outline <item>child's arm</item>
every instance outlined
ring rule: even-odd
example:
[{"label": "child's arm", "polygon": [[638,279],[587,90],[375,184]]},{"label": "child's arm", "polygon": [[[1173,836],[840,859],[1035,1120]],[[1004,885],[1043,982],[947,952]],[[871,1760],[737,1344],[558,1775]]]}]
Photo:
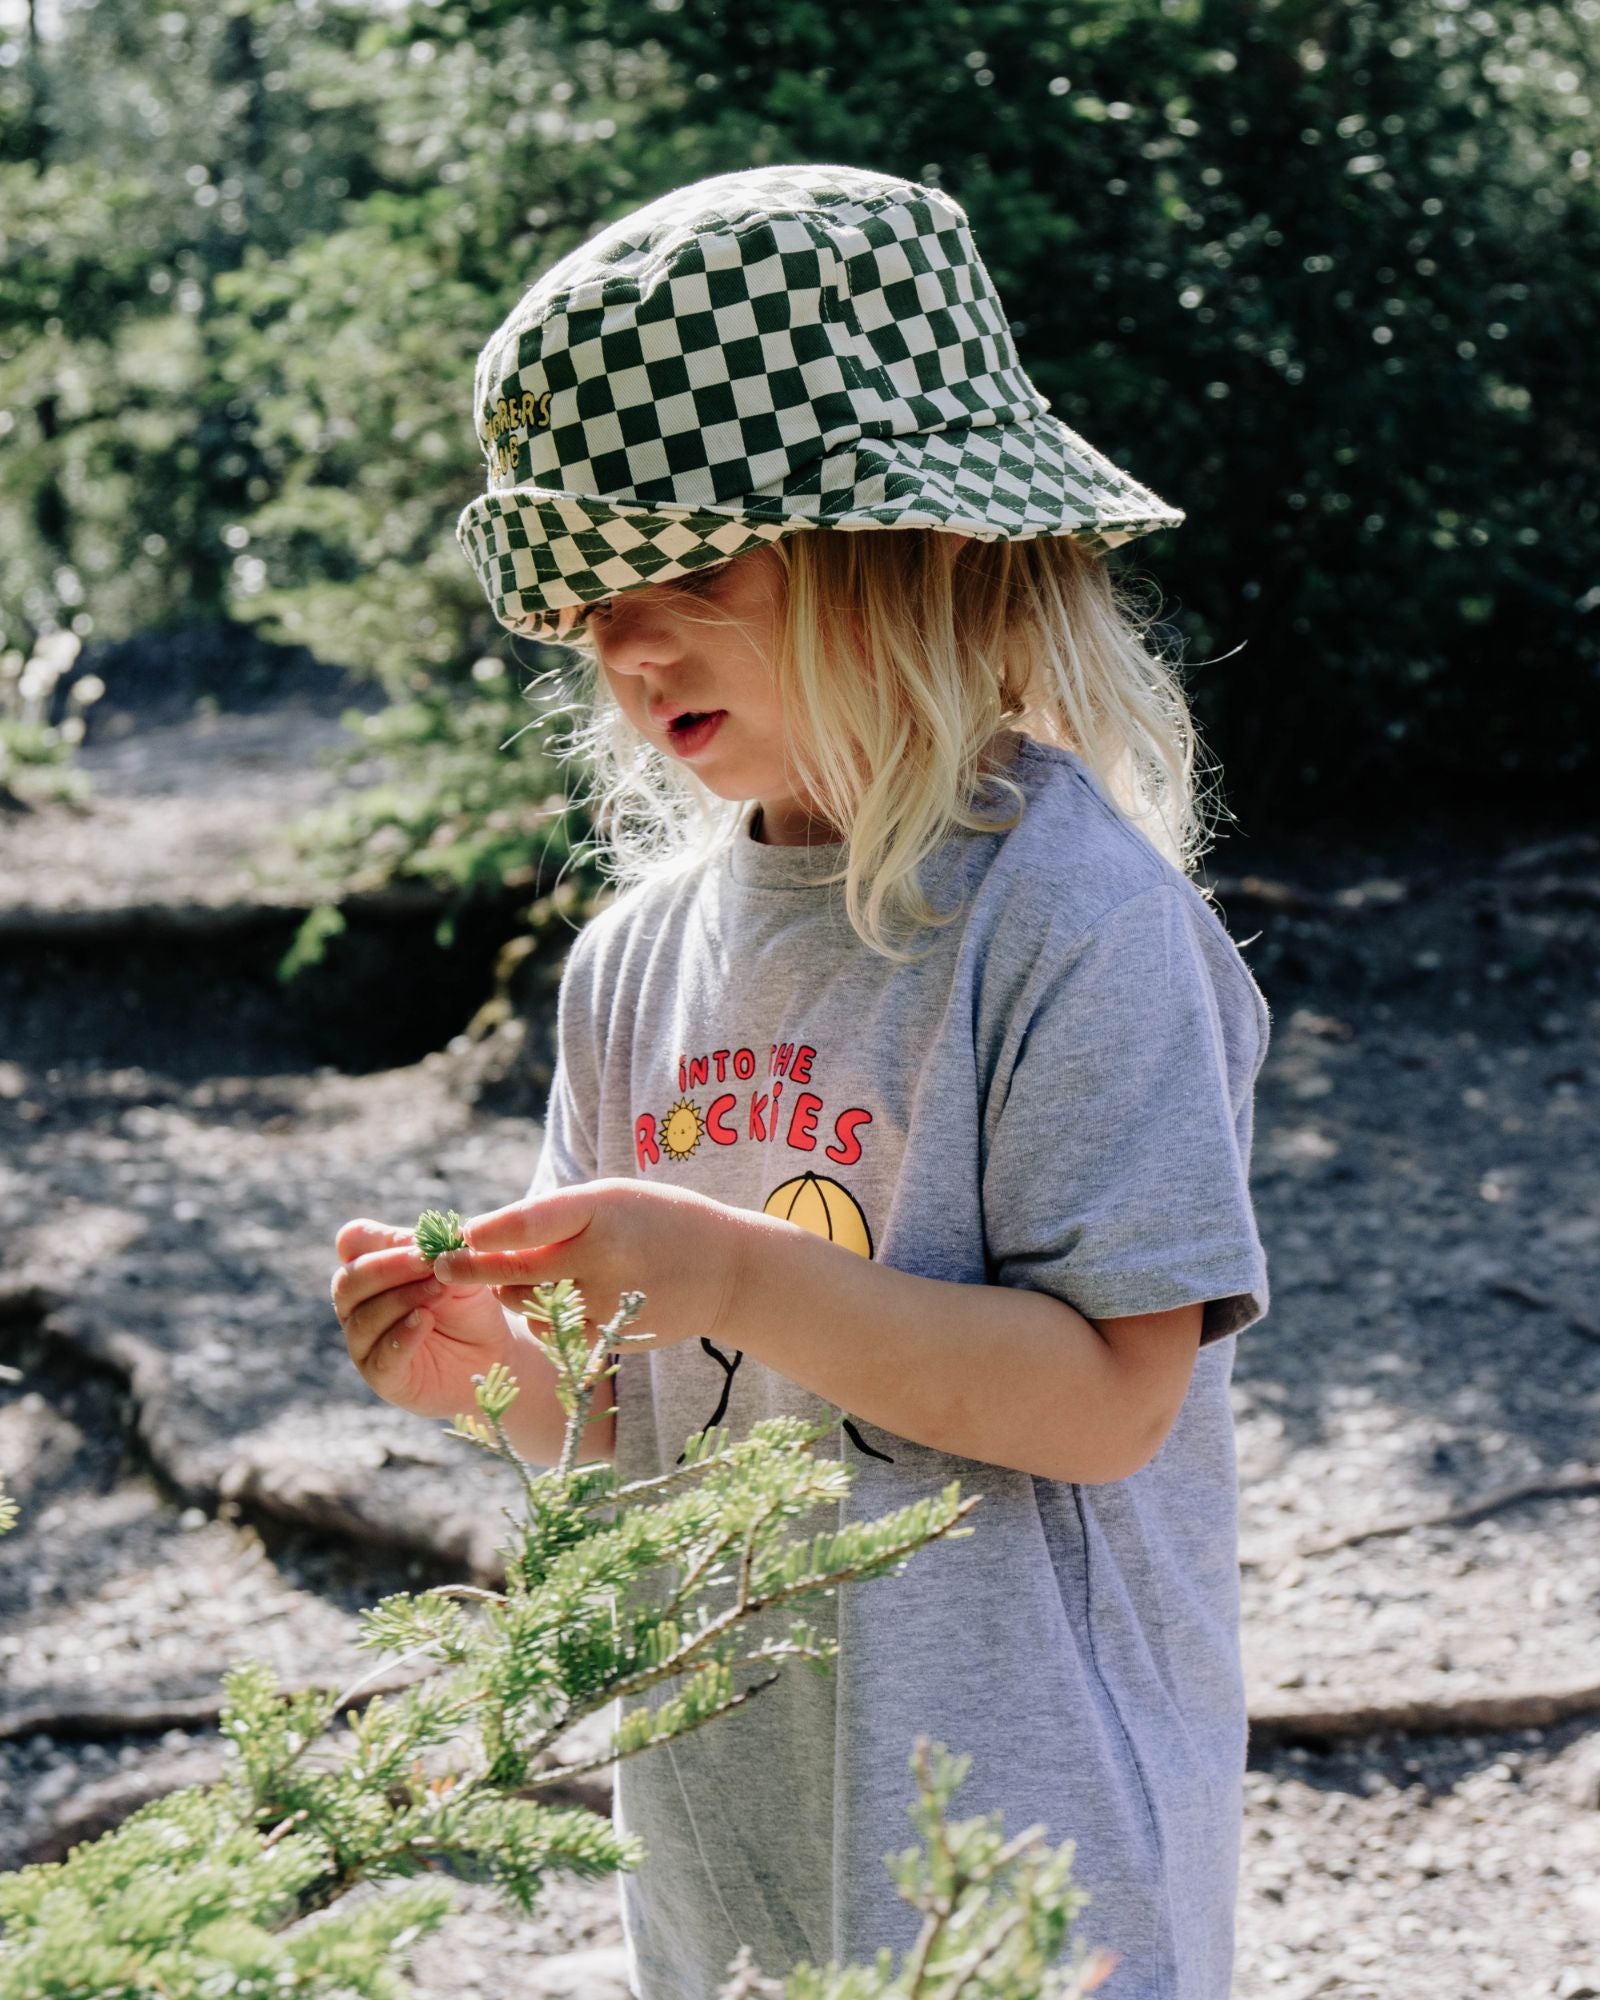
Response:
[{"label": "child's arm", "polygon": [[1199,1341],[1202,1306],[1092,1322],[1055,1294],[1016,1286],[951,1283],[872,1262],[781,1217],[732,1207],[686,1189],[616,1179],[548,1191],[470,1221],[470,1247],[438,1258],[434,1273],[447,1284],[488,1284],[517,1298],[541,1281],[570,1278],[590,1301],[609,1301],[641,1279],[647,1300],[643,1332],[664,1347],[698,1336],[742,1349],[855,1417],[936,1449],[1073,1483],[1097,1484],[1127,1477],[1155,1455],[1183,1400]]},{"label": "child's arm", "polygon": [[1202,1305],[1094,1323],[1054,1295],[1018,1287],[946,1282],[872,1262],[787,1221],[751,1211],[738,1218],[743,1251],[725,1326],[746,1352],[855,1417],[933,1449],[1070,1483],[1099,1484],[1129,1477],[1155,1456],[1182,1404],[1199,1344]]}]

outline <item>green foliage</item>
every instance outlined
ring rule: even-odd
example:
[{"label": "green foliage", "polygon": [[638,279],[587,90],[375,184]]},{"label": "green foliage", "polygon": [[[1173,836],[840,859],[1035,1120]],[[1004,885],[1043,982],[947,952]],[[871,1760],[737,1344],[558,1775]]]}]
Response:
[{"label": "green foliage", "polygon": [[[7,478],[0,492],[0,618],[11,644],[66,623],[82,636],[112,637],[186,618],[214,616],[253,576],[239,523],[270,491],[260,472],[253,405],[227,382],[212,329],[216,277],[237,265],[246,241],[272,257],[329,228],[343,201],[372,191],[373,120],[362,106],[321,104],[315,70],[359,39],[365,9],[295,5],[293,0],[235,0],[219,9],[184,0],[153,10],[134,0],[95,0],[22,27],[11,30],[0,82],[0,401],[6,421]],[[309,75],[296,58],[309,49],[315,57]]]},{"label": "green foliage", "polygon": [[413,1233],[418,1252],[430,1262],[449,1251],[466,1247],[462,1218],[453,1209],[446,1212],[430,1209],[421,1213]]},{"label": "green foliage", "polygon": [[[214,1995],[401,1998],[404,1955],[451,1911],[449,1887],[413,1879],[428,1868],[495,1885],[515,1909],[531,1913],[552,1871],[593,1878],[649,1863],[641,1843],[588,1810],[547,1804],[546,1789],[699,1728],[760,1694],[786,1660],[829,1672],[835,1648],[802,1619],[750,1646],[742,1628],[779,1604],[893,1573],[934,1540],[970,1534],[958,1485],[848,1532],[788,1541],[789,1524],[847,1493],[851,1468],[811,1452],[838,1420],[769,1419],[731,1446],[724,1430],[700,1433],[670,1474],[622,1484],[611,1464],[574,1465],[597,1385],[614,1367],[645,1294],[628,1291],[591,1350],[582,1293],[566,1280],[536,1287],[527,1310],[560,1383],[568,1424],[561,1465],[537,1476],[512,1449],[502,1422],[520,1389],[503,1365],[474,1378],[478,1415],[460,1414],[448,1433],[478,1442],[516,1471],[527,1506],[506,1555],[505,1591],[456,1584],[389,1596],[362,1614],[359,1645],[395,1667],[425,1658],[425,1676],[356,1705],[367,1677],[333,1697],[321,1687],[285,1692],[270,1667],[252,1660],[227,1672],[221,1729],[235,1752],[223,1780],[174,1792],[59,1861],[0,1876],[0,2000],[210,2000]],[[792,2000],[1076,2000],[1104,1975],[1094,1964],[1056,1964],[1079,1899],[1068,1885],[1072,1847],[1039,1853],[1039,1827],[1005,1841],[998,1815],[946,1825],[945,1811],[968,1766],[919,1738],[913,1752],[922,1847],[889,1859],[899,1892],[925,1913],[921,1937],[897,1970],[884,1952],[873,1968],[799,1968],[783,1988],[739,1960],[725,1995],[788,1994]],[[626,1706],[610,1745],[588,1765],[550,1766],[544,1753],[577,1722],[619,1700]],[[416,1235],[440,1246],[460,1232],[455,1212],[424,1211]],[[660,1706],[625,1704],[667,1680],[677,1688]],[[341,1908],[350,1889],[383,1882],[382,1895]]]},{"label": "green foliage", "polygon": [[299,926],[295,936],[276,969],[276,975],[280,982],[287,983],[303,970],[323,962],[329,942],[347,929],[347,919],[336,904],[318,904],[309,911]]},{"label": "green foliage", "polygon": [[[1586,381],[1600,291],[1600,180],[1593,162],[1592,80],[1600,50],[1600,9],[1494,0],[1472,9],[1418,0],[1325,7],[1308,0],[1092,0],[1066,8],[908,0],[893,17],[760,0],[737,9],[659,8],[649,0],[575,0],[546,17],[562,40],[660,48],[673,84],[646,108],[632,136],[649,192],[734,166],[796,158],[866,162],[947,186],[966,206],[1028,369],[1062,417],[1190,513],[1182,529],[1142,540],[1112,567],[1157,578],[1181,617],[1189,658],[1226,657],[1191,688],[1206,734],[1224,754],[1232,799],[1258,813],[1337,809],[1357,762],[1367,797],[1404,788],[1403,810],[1493,781],[1540,809],[1585,798],[1600,732],[1592,399]],[[508,0],[462,2],[476,36],[514,11]]]},{"label": "green foliage", "polygon": [[763,1980],[725,1987],[720,2000],[770,1993],[782,2000],[952,2000],[960,1994],[996,2000],[1075,2000],[1102,1984],[1117,1962],[1116,1955],[1075,1947],[1070,1965],[1060,1963],[1070,1928],[1088,1898],[1071,1886],[1072,1841],[1055,1850],[1042,1849],[1043,1827],[1033,1827],[1007,1840],[999,1812],[957,1822],[945,1817],[972,1761],[920,1736],[910,1757],[920,1796],[908,1810],[923,1843],[886,1859],[899,1894],[925,1914],[918,1940],[897,1969],[888,1950],[880,1951],[873,1967],[798,1967],[783,1986]]},{"label": "green foliage", "polygon": [[254,414],[253,437],[269,494],[244,520],[253,563],[235,593],[233,608],[277,639],[306,644],[377,675],[399,697],[419,669],[452,678],[460,673],[480,621],[477,587],[447,527],[478,485],[460,384],[471,381],[483,299],[452,273],[458,252],[445,219],[455,198],[438,188],[408,198],[377,192],[348,225],[308,240],[277,260],[251,245],[238,269],[218,277],[215,330],[224,380]]},{"label": "green foliage", "polygon": [[73,766],[73,752],[85,733],[84,710],[104,692],[104,684],[96,676],[82,676],[68,690],[67,713],[58,723],[49,720],[57,683],[72,668],[82,644],[75,633],[57,628],[42,635],[30,658],[17,647],[0,650],[0,802],[30,807],[51,799],[83,807],[91,790],[87,777]]},{"label": "green foliage", "polygon": [[[415,881],[448,892],[449,902],[435,930],[440,949],[450,948],[461,911],[474,901],[542,885],[567,871],[579,891],[593,894],[601,878],[583,841],[583,817],[569,800],[556,762],[533,746],[510,751],[523,734],[502,662],[488,657],[475,665],[465,691],[438,685],[372,714],[349,708],[342,720],[355,741],[329,760],[342,773],[361,773],[376,755],[388,765],[390,774],[377,782],[344,786],[333,805],[304,816],[282,833],[282,850],[295,858],[301,872],[336,896]],[[284,982],[321,960],[347,924],[335,901],[310,910],[277,969]]]},{"label": "green foliage", "polygon": [[0,804],[11,798],[31,807],[51,798],[81,805],[87,802],[90,788],[87,778],[73,767],[71,747],[46,725],[19,722],[0,716]]},{"label": "green foliage", "polygon": [[536,748],[508,756],[509,741],[517,735],[516,712],[497,660],[489,687],[468,681],[468,691],[433,688],[369,716],[351,708],[342,719],[357,742],[337,753],[337,767],[352,772],[378,755],[392,766],[393,776],[344,792],[336,804],[302,819],[286,836],[288,847],[330,883],[356,889],[398,880],[420,880],[471,896],[495,887],[516,889],[557,871],[573,854],[572,810],[556,765]]},{"label": "green foliage", "polygon": [[0,421],[9,467],[0,502],[0,650],[64,627],[91,641],[221,610],[374,675],[402,712],[375,732],[406,762],[395,787],[318,826],[333,871],[379,863],[474,885],[525,865],[525,805],[558,789],[547,768],[501,752],[525,718],[510,685],[474,687],[474,663],[511,654],[453,540],[454,516],[483,480],[468,404],[476,349],[530,281],[595,228],[675,184],[754,162],[846,158],[945,184],[967,207],[1029,370],[1061,416],[1190,512],[1187,524],[1111,559],[1129,578],[1158,577],[1198,671],[1191,695],[1246,813],[1338,806],[1348,768],[1419,805],[1493,778],[1543,808],[1591,787],[1597,718],[1594,424],[1587,378],[1600,276],[1592,95],[1600,6],[1367,0],[1089,0],[1073,7],[907,0],[893,14],[764,0],[731,9],[593,0],[529,9],[507,0],[449,0],[374,11],[361,0],[237,0],[226,10],[100,0],[64,11],[0,73]]},{"label": "green foliage", "polygon": [[385,1961],[442,1923],[453,1901],[444,1885],[423,1885],[370,1903],[359,1912],[337,1913],[298,1933],[282,1931],[325,1868],[325,1855],[318,1841],[295,1831],[270,1835],[243,1822],[230,1784],[186,1788],[141,1808],[111,1833],[77,1847],[66,1862],[0,1876],[0,1993],[7,2000],[145,2000],[208,2000],[211,1995],[371,1995],[373,2000],[395,2000],[406,1991]]}]

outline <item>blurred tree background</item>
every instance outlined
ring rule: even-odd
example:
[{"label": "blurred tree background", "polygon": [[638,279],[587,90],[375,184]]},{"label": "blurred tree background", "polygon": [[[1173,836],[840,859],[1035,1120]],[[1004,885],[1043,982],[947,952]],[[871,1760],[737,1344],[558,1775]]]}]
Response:
[{"label": "blurred tree background", "polygon": [[389,702],[366,727],[409,773],[404,785],[359,796],[324,835],[339,864],[489,882],[577,839],[526,688],[557,657],[495,626],[452,536],[456,513],[483,483],[469,405],[476,349],[539,271],[603,223],[674,185],[753,163],[813,159],[877,166],[947,188],[967,209],[1029,371],[1062,417],[1190,515],[1110,559],[1159,587],[1232,811],[1251,828],[1468,810],[1588,812],[1600,732],[1600,506],[1592,377],[1600,302],[1600,205],[1593,156],[1600,0],[1538,6],[1471,0],[902,0],[892,9],[838,9],[814,0],[596,0],[570,5],[418,0],[6,0],[0,74],[0,649],[11,677],[53,631],[78,636],[77,670],[115,680],[120,645],[155,635],[257,633],[375,678]]}]

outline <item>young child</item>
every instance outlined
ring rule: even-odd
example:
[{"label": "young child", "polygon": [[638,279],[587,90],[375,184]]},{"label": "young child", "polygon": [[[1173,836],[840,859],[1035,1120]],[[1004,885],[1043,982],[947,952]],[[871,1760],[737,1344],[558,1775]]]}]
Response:
[{"label": "young child", "polygon": [[668,1471],[700,1428],[843,1413],[826,1444],[854,1469],[840,1521],[874,1518],[956,1480],[982,1497],[970,1537],[919,1551],[903,1572],[798,1608],[840,1643],[831,1678],[799,1665],[715,1723],[618,1767],[617,1816],[650,1856],[620,1887],[638,2000],[711,2000],[743,1942],[766,1973],[908,1950],[920,1924],[883,1864],[912,1843],[910,1745],[921,1732],[974,1760],[955,1809],[1076,1841],[1074,1880],[1088,1895],[1073,1941],[1117,1953],[1108,2000],[1228,2000],[1246,1736],[1239,1635],[1231,1338],[1266,1314],[1268,1281],[1248,1188],[1253,1093],[1270,1019],[1252,975],[1196,885],[1195,737],[1181,688],[1105,571],[1106,549],[1182,518],[1061,424],[1027,378],[962,210],[943,192],[851,166],[762,167],[687,186],[612,225],[548,271],[487,343],[474,389],[490,484],[458,530],[502,625],[574,648],[581,726],[564,746],[595,775],[592,811],[623,891],[580,933],[564,970],[544,1148],[525,1200],[470,1223],[470,1249],[426,1275],[403,1229],[347,1223],[333,1298],[363,1376],[394,1403],[448,1417],[489,1351],[514,1357],[524,1449],[552,1463],[561,1432],[547,1368],[508,1307],[537,1280],[573,1276],[599,1324],[637,1286],[653,1347],[627,1350],[584,1447],[631,1479]]}]

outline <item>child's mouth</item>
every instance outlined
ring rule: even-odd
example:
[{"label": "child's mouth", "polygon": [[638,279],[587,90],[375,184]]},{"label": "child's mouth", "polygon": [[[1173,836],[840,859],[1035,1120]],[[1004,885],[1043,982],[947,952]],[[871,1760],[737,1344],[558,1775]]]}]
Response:
[{"label": "child's mouth", "polygon": [[716,733],[727,711],[689,712],[673,720],[669,727],[669,736],[674,750],[684,756],[693,756],[707,745]]}]

